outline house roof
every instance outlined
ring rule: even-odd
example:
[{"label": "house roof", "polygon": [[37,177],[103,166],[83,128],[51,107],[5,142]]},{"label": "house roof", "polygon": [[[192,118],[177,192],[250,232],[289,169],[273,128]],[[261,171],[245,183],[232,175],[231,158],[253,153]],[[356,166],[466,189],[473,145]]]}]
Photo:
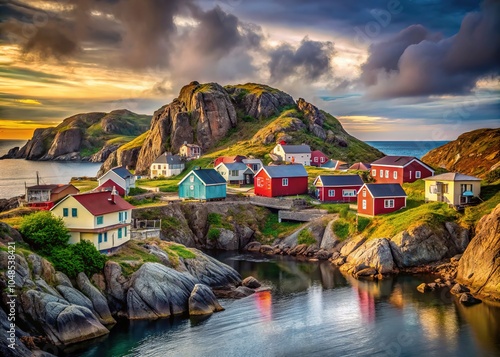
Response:
[{"label": "house roof", "polygon": [[443,181],[481,181],[481,179],[473,176],[470,176],[459,173],[455,173],[451,172],[450,173],[446,173],[438,175],[425,178],[424,179],[424,180]]},{"label": "house roof", "polygon": [[311,153],[311,150],[309,146],[307,145],[282,145],[283,151],[288,154],[303,153]]},{"label": "house roof", "polygon": [[217,158],[216,161],[218,161],[221,163],[229,163],[242,162],[243,159],[246,159],[246,157],[241,155],[237,155],[233,156],[222,156]]},{"label": "house roof", "polygon": [[399,166],[404,166],[416,158],[412,156],[386,156],[384,157],[373,162],[372,161],[372,165],[378,165]]},{"label": "house roof", "polygon": [[79,191],[78,189],[71,184],[50,184],[46,185],[36,185],[27,187],[28,190],[50,190],[52,194],[56,194],[61,192],[70,187],[74,187],[75,189]]},{"label": "house roof", "polygon": [[130,173],[129,169],[128,171],[125,167],[115,167],[110,170],[116,173],[118,175],[124,179],[134,176]]},{"label": "house roof", "polygon": [[165,164],[174,165],[181,164],[182,162],[182,160],[180,156],[178,155],[173,155],[165,153],[164,153],[156,159],[153,163],[158,164]]},{"label": "house roof", "polygon": [[214,169],[195,169],[197,170],[193,170],[184,177],[178,184],[179,185],[190,176],[191,173],[195,174],[205,185],[212,185],[227,184],[226,180]]},{"label": "house roof", "polygon": [[127,210],[135,208],[131,204],[126,201],[121,197],[117,195],[114,195],[114,204],[111,200],[112,193],[108,191],[102,191],[100,192],[92,192],[72,195],[66,196],[66,198],[62,200],[51,209],[52,211],[56,207],[61,204],[65,201],[70,197],[72,197],[76,200],[92,214],[92,215],[97,216],[105,214]]},{"label": "house roof", "polygon": [[318,150],[313,150],[315,151],[311,151],[311,155],[316,155],[325,156],[326,158],[327,154],[326,156],[322,151]]},{"label": "house roof", "polygon": [[226,166],[228,170],[236,170],[240,171],[241,170],[246,170],[250,168],[243,163],[239,162],[234,162],[236,163],[221,163]]},{"label": "house roof", "polygon": [[371,165],[372,164],[359,162],[354,164],[349,167],[350,170],[362,170],[366,171],[371,169]]},{"label": "house roof", "polygon": [[193,147],[202,148],[198,145],[194,144],[188,144],[186,143],[181,146],[191,147],[189,148]]},{"label": "house roof", "polygon": [[364,183],[359,175],[319,175],[314,182],[315,185],[318,180],[321,180],[323,186],[355,186],[357,185],[362,186]]},{"label": "house roof", "polygon": [[262,164],[262,161],[259,159],[243,159],[242,162],[246,164]]},{"label": "house roof", "polygon": [[110,179],[109,179],[94,189],[94,192],[99,191],[112,191],[113,188],[115,188],[121,196],[125,195],[125,193],[126,193],[124,188],[112,180]]},{"label": "house roof", "polygon": [[272,178],[300,177],[308,177],[307,171],[305,170],[304,166],[299,164],[291,165],[267,166],[263,166],[259,171],[263,170]]},{"label": "house roof", "polygon": [[407,196],[400,184],[389,183],[387,184],[366,184],[362,187],[367,187],[371,194],[374,198],[385,197],[405,197]]}]

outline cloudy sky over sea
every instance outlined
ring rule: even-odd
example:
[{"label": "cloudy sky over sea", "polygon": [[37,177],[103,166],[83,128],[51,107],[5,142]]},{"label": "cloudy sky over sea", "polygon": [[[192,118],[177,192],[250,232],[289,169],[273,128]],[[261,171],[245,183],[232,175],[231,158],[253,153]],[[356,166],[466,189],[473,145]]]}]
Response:
[{"label": "cloudy sky over sea", "polygon": [[338,117],[350,133],[364,140],[450,140],[471,129],[499,126],[500,112],[500,0],[358,0],[354,1],[332,0],[307,1],[291,0],[206,0],[2,0],[0,7],[0,138],[29,138],[34,128],[54,126],[66,117],[80,112],[105,111],[121,108],[148,114],[174,99],[182,86],[194,80],[201,82],[213,81],[225,84],[260,82],[282,89],[297,98],[302,97]]}]

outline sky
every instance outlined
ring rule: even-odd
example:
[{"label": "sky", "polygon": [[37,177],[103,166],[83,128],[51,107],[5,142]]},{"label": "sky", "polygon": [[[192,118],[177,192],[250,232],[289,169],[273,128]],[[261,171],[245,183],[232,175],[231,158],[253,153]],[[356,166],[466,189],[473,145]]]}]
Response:
[{"label": "sky", "polygon": [[320,0],[316,1],[286,0],[0,0],[0,138],[30,138],[34,129],[58,125],[65,117],[84,112],[105,112],[124,108],[142,114],[150,114],[176,97],[183,85],[192,81],[234,84],[253,82],[267,84],[289,93],[296,99],[301,97],[337,117],[349,133],[363,140],[452,140],[464,132],[480,128],[500,127],[500,0]]}]

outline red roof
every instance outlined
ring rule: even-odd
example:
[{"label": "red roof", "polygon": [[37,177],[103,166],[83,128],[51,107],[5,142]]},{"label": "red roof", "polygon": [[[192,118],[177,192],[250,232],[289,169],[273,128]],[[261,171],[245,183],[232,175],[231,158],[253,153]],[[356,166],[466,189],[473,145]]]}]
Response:
[{"label": "red roof", "polygon": [[114,203],[112,202],[111,197],[111,192],[107,191],[101,192],[93,192],[80,194],[71,196],[74,198],[92,214],[96,216],[116,212],[133,209],[134,207],[118,195],[114,195]]},{"label": "red roof", "polygon": [[94,190],[95,192],[104,191],[112,191],[113,187],[114,187],[120,196],[124,196],[125,194],[125,189],[111,179],[109,179],[95,189]]}]

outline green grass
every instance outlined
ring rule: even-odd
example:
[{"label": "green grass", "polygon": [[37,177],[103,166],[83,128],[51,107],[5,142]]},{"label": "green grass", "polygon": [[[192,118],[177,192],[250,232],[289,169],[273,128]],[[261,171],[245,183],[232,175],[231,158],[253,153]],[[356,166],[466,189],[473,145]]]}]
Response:
[{"label": "green grass", "polygon": [[133,187],[129,189],[129,196],[134,196],[146,193],[151,191],[138,187]]},{"label": "green grass", "polygon": [[121,144],[129,143],[137,138],[136,136],[132,136],[120,135],[121,136],[116,136],[111,138],[106,141],[106,145]]},{"label": "green grass", "polygon": [[178,256],[184,259],[192,259],[196,258],[196,254],[189,250],[189,249],[182,245],[176,244],[171,244],[168,249],[171,251],[175,252]]},{"label": "green grass", "polygon": [[298,244],[305,244],[308,246],[317,243],[316,239],[313,236],[311,232],[307,229],[303,229],[299,234],[298,237]]},{"label": "green grass", "polygon": [[131,149],[139,147],[141,147],[146,139],[149,133],[149,130],[129,141],[125,144],[121,146],[120,146],[118,150],[122,151]]},{"label": "green grass", "polygon": [[221,233],[219,228],[215,228],[213,227],[208,230],[207,237],[209,240],[213,241],[217,240],[220,236],[220,232]]},{"label": "green grass", "polygon": [[337,220],[332,224],[332,229],[336,236],[342,241],[346,240],[350,235],[354,233],[354,229],[353,222],[341,218]]},{"label": "green grass", "polygon": [[123,273],[125,276],[129,276],[139,269],[144,263],[149,262],[160,262],[159,258],[151,254],[144,248],[140,245],[144,243],[142,241],[141,244],[134,241],[130,241],[125,244],[117,251],[113,254],[109,256],[109,260],[113,261],[119,264],[122,268]]},{"label": "green grass", "polygon": [[92,190],[98,187],[98,181],[95,179],[91,179],[73,180],[73,178],[70,182],[71,184],[80,190],[80,192],[87,192]]},{"label": "green grass", "polygon": [[500,180],[490,184],[486,184],[481,187],[481,199],[485,201],[476,206],[467,207],[464,212],[464,214],[460,218],[459,222],[469,227],[470,228],[476,224],[483,216],[490,213],[500,202]]},{"label": "green grass", "polygon": [[261,241],[265,243],[270,242],[275,239],[280,238],[284,238],[292,233],[300,227],[303,223],[295,222],[286,222],[278,223],[278,213],[269,213],[265,221],[261,225],[260,231],[262,236]]}]

